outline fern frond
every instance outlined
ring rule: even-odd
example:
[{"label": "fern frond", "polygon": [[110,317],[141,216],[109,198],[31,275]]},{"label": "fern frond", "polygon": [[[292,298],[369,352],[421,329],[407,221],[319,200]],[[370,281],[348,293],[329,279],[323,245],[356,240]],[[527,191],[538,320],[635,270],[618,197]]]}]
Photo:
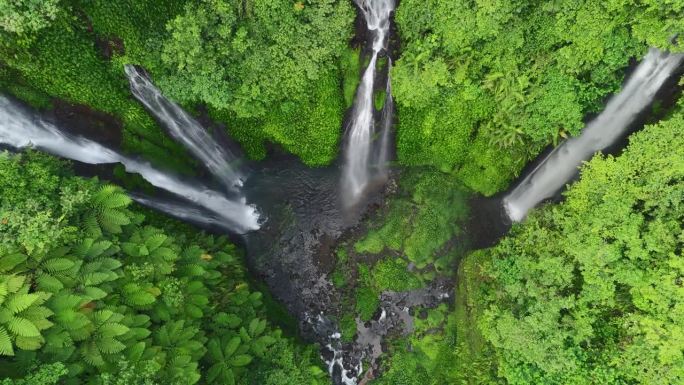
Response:
[{"label": "fern frond", "polygon": [[88,255],[91,259],[94,258],[101,256],[105,251],[111,247],[112,247],[113,243],[111,241],[105,240],[101,240],[92,244],[89,250],[88,251]]},{"label": "fern frond", "polygon": [[48,272],[53,274],[57,272],[61,272],[69,269],[73,267],[75,263],[71,260],[66,258],[54,258],[46,261],[43,266]]},{"label": "fern frond", "polygon": [[37,350],[43,345],[44,341],[43,336],[31,337],[17,336],[15,340],[17,347],[23,350],[27,350],[31,351],[33,350]]},{"label": "fern frond", "polygon": [[83,358],[85,362],[91,365],[96,366],[101,366],[105,364],[104,360],[101,353],[97,348],[94,342],[86,344],[82,347],[81,352]]},{"label": "fern frond", "polygon": [[10,332],[17,336],[28,337],[39,337],[40,333],[39,329],[30,321],[24,318],[15,316],[6,324]]},{"label": "fern frond", "polygon": [[98,207],[106,208],[110,209],[117,208],[122,208],[128,206],[132,201],[121,189],[120,187],[113,185],[103,185],[99,190],[94,197],[94,201]]},{"label": "fern frond", "polygon": [[23,262],[26,261],[27,257],[24,253],[13,253],[6,255],[0,256],[0,272],[9,272],[17,266]]},{"label": "fern frond", "polygon": [[154,234],[145,239],[145,246],[149,249],[147,250],[153,251],[162,246],[167,239],[167,236],[163,234],[159,233],[160,234]]},{"label": "fern frond", "polygon": [[14,356],[14,351],[12,342],[8,332],[1,324],[0,326],[0,355],[10,356]]},{"label": "fern frond", "polygon": [[103,353],[108,354],[114,354],[120,352],[125,349],[126,346],[121,342],[113,338],[103,338],[97,342],[97,346],[99,350]]},{"label": "fern frond", "polygon": [[44,272],[36,277],[36,282],[37,286],[40,290],[44,290],[49,292],[56,293],[64,288],[64,284],[60,280],[53,276]]},{"label": "fern frond", "polygon": [[32,293],[30,294],[16,294],[10,297],[5,304],[5,305],[13,314],[17,314],[27,309],[37,301],[40,297],[38,294]]},{"label": "fern frond", "polygon": [[100,226],[96,215],[93,213],[86,216],[83,221],[83,227],[85,231],[89,236],[98,237],[102,236],[102,230]]},{"label": "fern frond", "polygon": [[102,228],[108,232],[116,234],[121,232],[121,226],[130,224],[130,219],[127,214],[122,211],[114,209],[104,209],[98,216],[99,223]]},{"label": "fern frond", "polygon": [[6,280],[7,289],[9,293],[14,293],[19,291],[24,285],[24,284],[26,277],[21,275],[10,275]]}]

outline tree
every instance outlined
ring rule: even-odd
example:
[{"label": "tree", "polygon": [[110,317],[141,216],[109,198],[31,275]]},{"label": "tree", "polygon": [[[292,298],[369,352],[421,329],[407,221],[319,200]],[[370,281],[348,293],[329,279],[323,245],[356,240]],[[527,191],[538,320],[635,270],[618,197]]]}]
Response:
[{"label": "tree", "polygon": [[49,25],[51,21],[55,19],[59,9],[59,0],[47,0],[43,1],[23,0],[5,0],[0,3],[0,27],[7,33],[13,34],[18,38],[26,38],[39,31]]},{"label": "tree", "polygon": [[[235,248],[225,240],[186,229],[179,231],[174,223],[154,227],[120,188],[72,176],[67,163],[36,153],[13,155],[3,153],[0,157],[0,263],[0,354],[3,373],[17,379],[2,384],[21,384],[54,383],[58,378],[67,383],[90,381],[105,384],[208,383],[219,377],[241,383],[251,368],[260,368],[266,376],[269,370],[262,362],[274,360],[270,347],[278,342],[296,353],[300,350],[266,320],[260,293],[252,291],[245,281],[245,268]],[[319,379],[319,373],[305,372],[304,383]],[[227,337],[237,337],[240,345],[229,349]],[[45,370],[30,376],[33,361]],[[64,366],[45,366],[58,361]]]},{"label": "tree", "polygon": [[605,96],[618,91],[631,57],[639,59],[650,45],[677,51],[684,50],[673,38],[683,32],[684,6],[680,0],[666,2],[621,0],[606,2],[565,0],[527,1],[432,1],[403,0],[397,10],[396,17],[402,43],[402,54],[392,70],[392,75],[399,117],[398,140],[398,158],[404,165],[429,165],[455,172],[471,188],[486,195],[492,195],[506,188],[515,175],[545,147],[566,136],[579,134],[585,115],[601,109]]},{"label": "tree", "polygon": [[627,150],[618,158],[597,156],[583,168],[581,179],[569,189],[566,201],[557,206],[546,206],[536,211],[497,246],[487,252],[488,260],[483,267],[483,289],[479,295],[487,309],[477,325],[495,350],[500,375],[511,384],[541,384],[564,383],[582,384],[611,383],[673,384],[684,382],[684,324],[682,320],[684,267],[681,254],[684,243],[681,226],[684,219],[684,114],[680,108],[674,116],[633,136]]}]

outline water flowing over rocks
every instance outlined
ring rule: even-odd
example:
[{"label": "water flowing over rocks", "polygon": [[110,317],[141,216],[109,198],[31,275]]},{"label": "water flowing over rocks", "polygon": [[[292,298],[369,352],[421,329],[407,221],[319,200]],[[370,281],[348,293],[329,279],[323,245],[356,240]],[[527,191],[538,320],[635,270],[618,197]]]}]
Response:
[{"label": "water flowing over rocks", "polygon": [[176,104],[166,98],[142,71],[132,65],[125,65],[125,72],[129,81],[131,91],[135,98],[143,104],[167,130],[172,137],[190,151],[192,155],[200,161],[202,165],[208,169],[212,176],[223,184],[228,191],[236,191],[243,183],[244,175],[239,169],[240,159],[228,149],[220,145],[202,125]]},{"label": "water flowing over rocks", "polygon": [[[154,167],[148,162],[127,157],[96,142],[79,136],[73,136],[62,131],[52,123],[34,116],[19,104],[0,95],[0,143],[19,149],[34,148],[65,158],[89,164],[107,164],[122,163],[128,172],[140,174],[149,183],[182,199],[191,205],[198,206],[207,211],[216,223],[221,223],[222,228],[238,233],[259,229],[258,214],[255,207],[250,205],[243,199],[237,200],[228,198],[223,194],[211,189],[196,181],[190,182],[184,181],[170,173],[162,171]],[[186,211],[185,218],[192,213]],[[176,215],[173,211],[168,214]]]},{"label": "water flowing over rocks", "polygon": [[524,219],[529,210],[541,202],[552,197],[578,174],[578,169],[582,162],[588,160],[596,153],[609,147],[623,136],[635,120],[654,100],[661,87],[676,71],[684,60],[684,54],[671,54],[651,48],[625,84],[620,92],[609,100],[604,110],[583,129],[581,135],[565,140],[544,158],[535,169],[525,176],[503,200],[504,207],[510,220],[517,222]]},{"label": "water flowing over rocks", "polygon": [[[379,57],[382,52],[386,53],[391,22],[390,18],[395,6],[394,0],[356,0],[356,3],[364,18],[372,41],[370,42],[372,51],[370,62],[363,75],[356,93],[354,104],[346,131],[343,151],[344,161],[342,175],[342,188],[344,192],[344,203],[348,206],[352,206],[359,202],[371,182],[378,179],[385,179],[387,175],[386,164],[388,160],[389,134],[394,107],[391,95],[390,78],[387,78],[386,95],[380,124],[376,124],[376,116],[374,102],[375,81],[377,76],[377,66]],[[390,59],[387,64],[391,66]]]}]

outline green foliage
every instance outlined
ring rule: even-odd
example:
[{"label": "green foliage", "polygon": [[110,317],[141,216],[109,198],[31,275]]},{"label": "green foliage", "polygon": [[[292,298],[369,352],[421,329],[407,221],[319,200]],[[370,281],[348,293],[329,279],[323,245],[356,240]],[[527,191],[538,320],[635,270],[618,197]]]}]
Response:
[{"label": "green foliage", "polygon": [[669,119],[634,135],[627,150],[618,158],[597,156],[583,168],[581,178],[567,193],[567,200],[559,205],[545,207],[533,213],[524,224],[515,226],[510,236],[485,254],[482,266],[483,286],[478,295],[485,310],[477,322],[483,335],[493,347],[498,363],[498,374],[512,384],[540,384],[571,383],[576,384],[617,383],[670,384],[684,382],[684,373],[682,307],[682,224],[684,220],[684,115],[679,111]]},{"label": "green foliage", "polygon": [[630,58],[642,56],[647,45],[681,51],[683,47],[671,44],[671,38],[684,31],[682,1],[661,2],[648,0],[632,1],[621,0],[606,2],[566,0],[550,0],[537,3],[520,0],[505,2],[404,0],[395,13],[402,43],[402,55],[392,70],[393,86],[399,114],[398,145],[399,160],[406,165],[431,165],[445,171],[454,170],[468,187],[488,195],[501,191],[529,160],[545,146],[565,136],[578,134],[584,115],[599,109],[605,96],[617,90]]},{"label": "green foliage", "polygon": [[376,263],[371,272],[371,279],[374,285],[383,290],[392,291],[406,291],[416,289],[422,286],[421,280],[409,271],[408,264],[405,260],[396,258],[387,258]]},{"label": "green foliage", "polygon": [[[0,277],[0,355],[14,355],[15,348],[27,350],[36,350],[45,342],[41,331],[53,325],[48,319],[53,312],[42,304],[50,297],[49,293],[38,291],[30,291],[30,285],[25,275],[3,274]],[[14,260],[4,265],[13,265],[22,258],[9,256]],[[12,267],[5,270],[10,273]]]},{"label": "green foliage", "polygon": [[379,227],[375,225],[364,238],[354,245],[356,252],[377,254],[386,249],[400,251],[421,270],[431,263],[439,270],[443,269],[449,257],[440,253],[440,248],[459,232],[458,221],[464,219],[467,211],[465,204],[466,194],[454,177],[437,172],[421,169],[421,174],[415,169],[401,179],[402,197],[392,201],[387,215]]},{"label": "green foliage", "polygon": [[[183,149],[164,135],[156,123],[130,95],[123,70],[123,64],[140,64],[153,75],[167,94],[189,107],[206,104],[212,117],[225,123],[253,159],[265,156],[265,142],[276,142],[311,166],[329,164],[336,155],[344,111],[350,104],[358,77],[358,53],[345,48],[352,32],[353,8],[349,2],[340,0],[308,1],[294,4],[284,0],[263,3],[256,1],[228,2],[220,0],[193,2],[178,0],[159,2],[126,0],[120,1],[42,1],[9,0],[0,4],[0,85],[2,89],[36,106],[47,109],[51,97],[85,105],[108,114],[123,124],[123,148],[183,172],[190,172]],[[169,152],[180,156],[167,157]]]},{"label": "green foliage", "polygon": [[[138,2],[116,2],[115,6],[108,2],[71,2],[59,7],[58,11],[49,13],[53,20],[32,33],[30,40],[21,40],[11,37],[8,44],[0,44],[0,66],[7,66],[13,75],[2,88],[33,104],[46,107],[45,96],[60,98],[72,103],[82,104],[114,116],[123,123],[123,144],[127,151],[145,154],[151,159],[186,172],[188,166],[179,160],[184,157],[167,158],[168,152],[183,154],[182,148],[166,137],[156,123],[130,95],[122,66],[126,62],[153,64],[149,57],[154,51],[149,48],[160,46],[147,42],[146,47],[140,47],[140,35],[152,38],[154,29],[164,30],[164,24],[173,8],[160,13],[160,5],[153,11]],[[130,48],[130,54],[125,61],[108,61],[99,50],[98,42],[105,41],[112,37],[111,32],[121,32],[126,39],[121,45]],[[51,10],[58,3],[54,1],[11,1],[6,4],[25,3],[31,8],[46,7]],[[137,32],[125,34],[124,28],[119,24],[124,19],[129,22],[139,22],[135,27]],[[132,55],[142,55],[138,59]],[[156,61],[160,61],[158,52]]]},{"label": "green foliage", "polygon": [[[258,367],[266,378],[272,372],[260,363],[282,359],[272,356],[275,347],[308,361],[297,378],[305,382],[283,382],[279,384],[318,383],[319,373],[307,369],[314,356],[304,354],[266,321],[260,293],[252,291],[245,282],[245,270],[235,248],[224,239],[200,234],[153,227],[119,188],[71,176],[67,163],[39,154],[30,152],[22,155],[0,154],[0,235],[0,355],[17,357],[3,359],[2,370],[14,378],[25,378],[4,384],[24,384],[53,383],[63,375],[65,383],[130,384],[140,385],[214,383],[246,383],[252,369]],[[23,365],[28,354],[42,364],[59,361],[64,365],[46,366],[29,376],[30,366]]]},{"label": "green foliage", "polygon": [[374,286],[372,280],[368,266],[362,264],[358,266],[358,282],[359,284],[356,290],[356,312],[362,321],[369,321],[378,309],[380,302],[380,296],[381,292]]},{"label": "green foliage", "polygon": [[59,0],[34,1],[28,0],[6,0],[0,3],[0,27],[4,32],[4,34],[19,40],[19,44],[27,44],[35,33],[46,27],[55,19],[59,9]]},{"label": "green foliage", "polygon": [[427,315],[424,321],[420,316],[416,318],[416,329],[410,337],[396,340],[390,345],[391,356],[384,364],[385,371],[381,377],[371,383],[375,385],[407,385],[420,384],[433,385],[466,383],[470,378],[464,377],[462,372],[458,371],[464,367],[456,360],[463,359],[459,354],[463,349],[456,345],[453,318],[446,319],[447,309],[444,304],[437,309],[426,310]]},{"label": "green foliage", "polygon": [[13,379],[5,378],[0,381],[0,385],[53,385],[57,384],[59,380],[67,374],[67,370],[63,363],[57,362],[56,363],[39,365],[37,368],[33,368],[26,377],[19,379]]},{"label": "green foliage", "polygon": [[[339,58],[351,33],[352,9],[347,1],[331,0],[299,3],[302,7],[294,7],[291,1],[278,0],[266,3],[252,1],[232,3],[220,1],[204,1],[187,5],[184,13],[168,23],[170,37],[165,40],[162,59],[169,73],[160,77],[160,83],[172,96],[184,103],[206,102],[215,118],[227,122],[232,133],[252,157],[260,158],[264,156],[263,140],[269,140],[278,143],[299,156],[309,165],[320,165],[330,163],[335,155],[345,103],[342,90]],[[344,69],[349,72],[350,60],[346,58]]]}]

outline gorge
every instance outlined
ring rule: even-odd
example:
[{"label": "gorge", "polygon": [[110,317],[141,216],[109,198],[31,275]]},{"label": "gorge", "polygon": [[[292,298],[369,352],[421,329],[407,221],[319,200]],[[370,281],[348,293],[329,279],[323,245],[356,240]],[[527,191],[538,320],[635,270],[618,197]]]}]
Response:
[{"label": "gorge", "polygon": [[550,1],[501,4],[407,0],[243,1],[169,2],[52,0],[37,5],[20,0],[21,6],[0,8],[0,44],[0,301],[0,385],[66,384],[397,385],[500,383],[652,384],[684,381],[681,316],[684,150],[683,51],[680,41],[684,4],[662,9],[651,4]]}]

